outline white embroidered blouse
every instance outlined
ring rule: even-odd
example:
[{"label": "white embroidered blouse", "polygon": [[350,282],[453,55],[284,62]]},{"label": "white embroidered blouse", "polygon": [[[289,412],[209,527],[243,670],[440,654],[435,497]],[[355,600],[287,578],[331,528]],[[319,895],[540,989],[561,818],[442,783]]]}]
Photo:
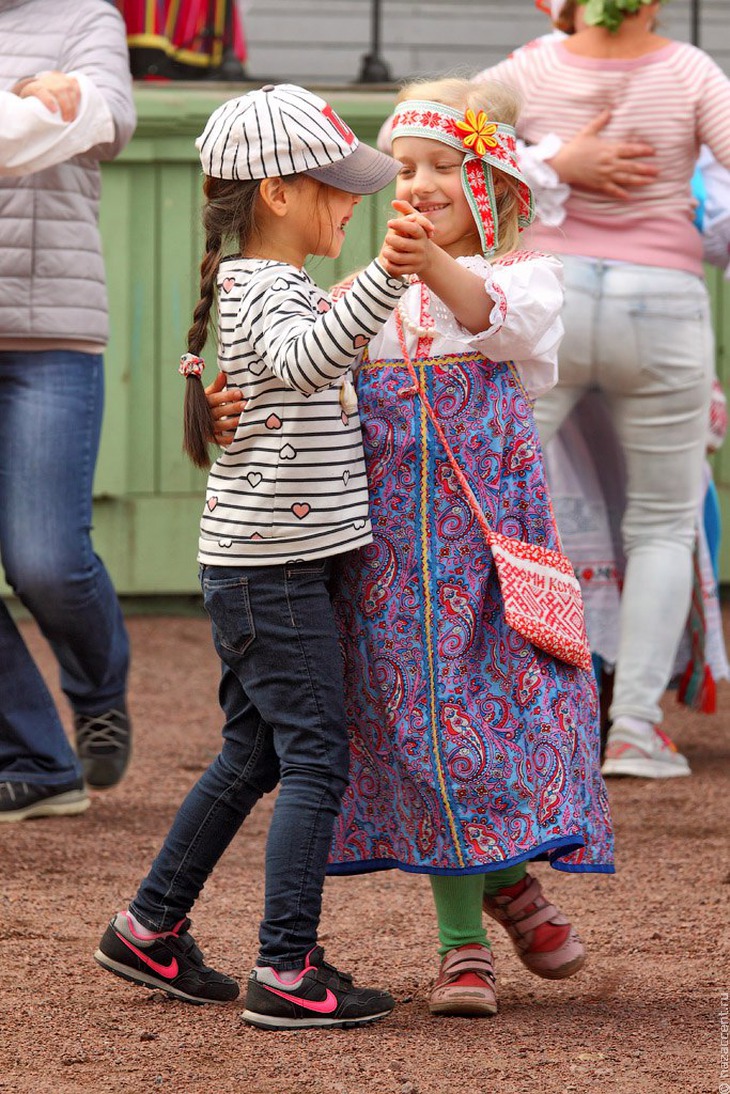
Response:
[{"label": "white embroidered blouse", "polygon": [[[561,314],[563,299],[562,263],[556,257],[542,253],[517,251],[493,264],[480,255],[457,259],[459,263],[483,278],[486,292],[496,301],[490,315],[490,324],[484,331],[473,334],[460,325],[446,306],[419,282],[412,284],[398,305],[404,320],[407,349],[415,357],[419,336],[416,331],[423,326],[422,299],[427,303],[428,315],[433,321],[433,339],[427,356],[439,356],[461,352],[480,352],[491,361],[514,361],[529,396],[534,399],[554,386],[557,380],[557,356],[563,333]],[[394,359],[402,357],[395,322],[393,318],[370,340],[369,359]]]}]

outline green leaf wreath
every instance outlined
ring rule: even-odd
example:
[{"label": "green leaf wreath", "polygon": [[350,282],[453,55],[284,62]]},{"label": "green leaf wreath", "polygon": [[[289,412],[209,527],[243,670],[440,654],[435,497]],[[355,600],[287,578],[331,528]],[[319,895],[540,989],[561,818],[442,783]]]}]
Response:
[{"label": "green leaf wreath", "polygon": [[617,31],[626,15],[636,13],[642,6],[655,2],[655,0],[578,0],[585,8],[585,20],[588,25],[604,27],[612,32]]}]

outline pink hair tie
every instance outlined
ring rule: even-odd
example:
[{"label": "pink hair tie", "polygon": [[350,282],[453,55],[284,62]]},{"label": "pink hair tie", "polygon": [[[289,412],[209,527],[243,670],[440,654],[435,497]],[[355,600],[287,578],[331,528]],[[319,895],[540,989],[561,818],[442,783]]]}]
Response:
[{"label": "pink hair tie", "polygon": [[187,378],[192,375],[200,377],[205,366],[204,360],[202,358],[189,353],[186,353],[181,356],[178,370],[180,374]]}]

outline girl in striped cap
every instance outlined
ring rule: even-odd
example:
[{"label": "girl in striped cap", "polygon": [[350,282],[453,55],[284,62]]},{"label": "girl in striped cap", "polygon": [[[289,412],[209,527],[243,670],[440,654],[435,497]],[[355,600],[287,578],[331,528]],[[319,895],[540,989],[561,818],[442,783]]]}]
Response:
[{"label": "girl in striped cap", "polygon": [[[222,669],[219,694],[225,718],[222,750],[187,796],[160,851],[128,909],[113,916],[95,955],[101,966],[126,979],[193,1003],[225,1003],[238,997],[237,981],[207,966],[190,933],[188,914],[210,874],[257,800],[280,785],[267,844],[265,904],[258,959],[247,984],[244,1020],[269,1029],[363,1025],[387,1014],[395,1003],[387,992],[357,986],[325,961],[317,936],[328,851],[348,772],[348,745],[338,636],[329,593],[335,557],[372,541],[360,426],[350,371],[362,349],[380,328],[408,287],[400,274],[411,272],[426,239],[411,241],[395,277],[383,252],[354,281],[346,300],[333,305],[302,268],[308,255],[338,256],[360,195],[376,192],[392,180],[400,165],[361,142],[325,100],[295,85],[268,86],[225,103],[213,113],[197,143],[204,172],[206,249],[201,268],[201,292],[180,370],[186,378],[186,449],[196,464],[207,465],[210,420],[200,379],[210,316],[216,305],[219,367],[244,391],[247,403],[232,443],[211,468],[201,526],[199,554],[203,595]],[[390,232],[387,255],[399,254],[400,237]]]}]

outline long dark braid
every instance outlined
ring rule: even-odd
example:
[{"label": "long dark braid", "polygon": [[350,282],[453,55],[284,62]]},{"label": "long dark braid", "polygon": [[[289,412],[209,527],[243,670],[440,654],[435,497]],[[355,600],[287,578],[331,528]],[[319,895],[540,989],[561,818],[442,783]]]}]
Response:
[{"label": "long dark braid", "polygon": [[[206,177],[203,188],[205,199],[202,217],[205,231],[205,251],[200,268],[200,298],[193,312],[193,321],[187,336],[188,352],[198,357],[205,346],[215,302],[217,277],[225,243],[230,240],[242,251],[255,230],[254,213],[259,184],[258,180],[238,181]],[[214,440],[214,426],[201,378],[192,374],[187,377],[184,407],[184,424],[183,449],[196,466],[206,468],[210,466],[209,446]]]}]

